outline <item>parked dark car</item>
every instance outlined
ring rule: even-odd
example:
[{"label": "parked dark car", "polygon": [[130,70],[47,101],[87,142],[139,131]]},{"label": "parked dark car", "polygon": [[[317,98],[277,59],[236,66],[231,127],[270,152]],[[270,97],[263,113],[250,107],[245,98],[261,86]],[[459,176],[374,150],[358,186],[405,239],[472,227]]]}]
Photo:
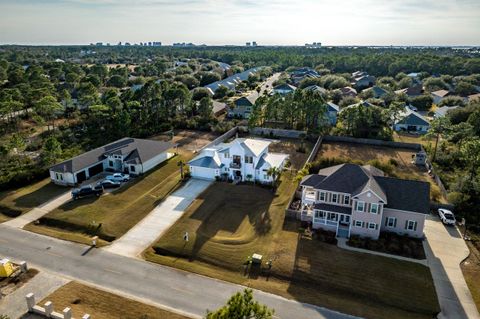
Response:
[{"label": "parked dark car", "polygon": [[103,192],[103,187],[101,186],[97,186],[93,187],[92,185],[86,185],[88,186],[83,186],[80,188],[75,189],[71,192],[73,200],[74,200],[85,197],[91,196],[95,196],[99,197]]},{"label": "parked dark car", "polygon": [[101,186],[105,189],[110,188],[117,188],[121,186],[121,182],[117,181],[104,179],[104,180],[98,182],[97,185],[97,186]]}]

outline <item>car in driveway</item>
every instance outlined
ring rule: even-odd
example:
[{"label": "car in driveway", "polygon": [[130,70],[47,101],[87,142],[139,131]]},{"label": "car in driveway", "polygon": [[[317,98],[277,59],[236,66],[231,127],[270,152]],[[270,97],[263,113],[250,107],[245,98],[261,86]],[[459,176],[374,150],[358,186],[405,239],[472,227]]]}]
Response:
[{"label": "car in driveway", "polygon": [[111,175],[109,175],[105,178],[108,180],[110,180],[120,182],[126,182],[131,179],[129,174],[115,173]]},{"label": "car in driveway", "polygon": [[98,186],[86,185],[87,186],[83,186],[80,188],[73,189],[71,193],[73,200],[74,200],[86,197],[93,196],[99,197],[103,192],[103,188],[102,186]]},{"label": "car in driveway", "polygon": [[105,179],[100,181],[95,185],[103,187],[104,189],[113,188],[117,188],[121,186],[121,182],[113,180],[107,179]]},{"label": "car in driveway", "polygon": [[439,210],[438,208],[438,213],[441,220],[445,225],[455,225],[456,220],[454,215],[451,211],[446,209],[440,208]]}]

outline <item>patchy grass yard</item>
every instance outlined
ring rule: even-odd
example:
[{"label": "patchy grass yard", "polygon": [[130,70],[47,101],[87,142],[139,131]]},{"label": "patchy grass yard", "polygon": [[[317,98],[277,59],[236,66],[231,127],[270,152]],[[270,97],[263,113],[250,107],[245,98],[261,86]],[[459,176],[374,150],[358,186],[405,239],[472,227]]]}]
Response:
[{"label": "patchy grass yard", "polygon": [[31,224],[27,225],[26,229],[51,236],[79,242],[90,243],[91,236],[97,235],[103,240],[109,242],[121,236],[142,219],[169,194],[181,185],[180,180],[180,173],[177,164],[179,160],[187,161],[192,157],[193,153],[181,151],[181,154],[168,160],[150,172],[132,181],[128,184],[110,193],[105,194],[99,198],[87,198],[68,202],[41,218],[39,225]]},{"label": "patchy grass yard", "polygon": [[476,238],[475,245],[471,242],[466,242],[469,248],[471,253],[469,257],[461,264],[461,268],[464,276],[477,308],[480,312],[480,249],[479,251],[480,244],[480,240]]},{"label": "patchy grass yard", "polygon": [[73,281],[58,289],[43,300],[38,304],[42,304],[48,301],[52,302],[56,311],[60,311],[66,307],[72,308],[72,317],[76,318],[80,318],[87,313],[96,319],[140,318],[151,319],[185,319],[190,317],[181,315],[152,306],[130,299],[85,285]]},{"label": "patchy grass yard", "polygon": [[298,170],[303,168],[303,166],[311,152],[315,144],[307,140],[303,141],[296,139],[291,139],[283,138],[279,140],[275,139],[274,143],[270,144],[269,149],[270,152],[283,153],[289,154],[289,159],[294,169]]},{"label": "patchy grass yard", "polygon": [[[145,255],[147,260],[233,282],[281,295],[285,297],[326,307],[354,315],[372,318],[432,318],[439,308],[429,268],[417,264],[376,256],[342,250],[337,247],[299,236],[297,222],[284,222],[285,209],[296,187],[291,174],[285,173],[275,196],[270,190],[251,185],[234,185],[223,183],[215,183],[200,196],[189,208],[184,215]],[[271,273],[265,268],[246,271],[244,263],[252,253],[262,254],[265,261],[272,259],[273,265]],[[191,239],[185,244],[181,236],[187,230]]]},{"label": "patchy grass yard", "polygon": [[434,145],[434,139],[432,138],[428,138],[423,135],[404,133],[406,132],[395,132],[394,131],[393,136],[394,141],[398,142],[409,143],[413,143],[420,144],[424,146],[424,148],[427,147]]},{"label": "patchy grass yard", "polygon": [[22,214],[68,191],[68,188],[56,185],[50,182],[50,178],[46,178],[46,179],[18,189],[3,191],[0,192],[0,222],[5,221],[16,215]]},{"label": "patchy grass yard", "polygon": [[427,170],[411,163],[412,157],[416,152],[409,149],[401,149],[388,147],[369,145],[351,143],[335,142],[324,142],[322,145],[315,159],[322,157],[333,158],[340,158],[358,160],[365,162],[375,159],[385,163],[392,159],[396,161],[397,165],[395,168],[394,173],[398,178],[425,181],[430,183],[431,187],[431,198],[436,201],[447,202],[442,196],[439,188],[428,174]]}]

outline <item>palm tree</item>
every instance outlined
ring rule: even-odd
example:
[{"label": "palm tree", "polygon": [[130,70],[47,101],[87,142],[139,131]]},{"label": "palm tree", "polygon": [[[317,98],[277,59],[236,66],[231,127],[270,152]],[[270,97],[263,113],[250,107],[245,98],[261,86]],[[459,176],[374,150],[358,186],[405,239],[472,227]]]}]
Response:
[{"label": "palm tree", "polygon": [[277,179],[281,172],[280,171],[277,167],[270,167],[267,171],[267,176],[268,176],[272,177],[272,181],[273,191],[275,191],[277,180]]}]

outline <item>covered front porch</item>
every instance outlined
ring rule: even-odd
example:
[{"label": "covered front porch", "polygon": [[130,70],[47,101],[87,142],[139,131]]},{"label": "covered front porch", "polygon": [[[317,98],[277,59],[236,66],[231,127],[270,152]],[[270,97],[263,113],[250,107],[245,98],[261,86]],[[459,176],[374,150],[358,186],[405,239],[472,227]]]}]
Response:
[{"label": "covered front porch", "polygon": [[350,215],[336,212],[321,210],[314,209],[312,205],[303,205],[301,213],[301,220],[304,221],[311,222],[312,226],[312,229],[316,229],[320,228],[329,231],[334,231],[337,237],[343,237],[348,238],[350,235],[350,224],[351,220]]}]

